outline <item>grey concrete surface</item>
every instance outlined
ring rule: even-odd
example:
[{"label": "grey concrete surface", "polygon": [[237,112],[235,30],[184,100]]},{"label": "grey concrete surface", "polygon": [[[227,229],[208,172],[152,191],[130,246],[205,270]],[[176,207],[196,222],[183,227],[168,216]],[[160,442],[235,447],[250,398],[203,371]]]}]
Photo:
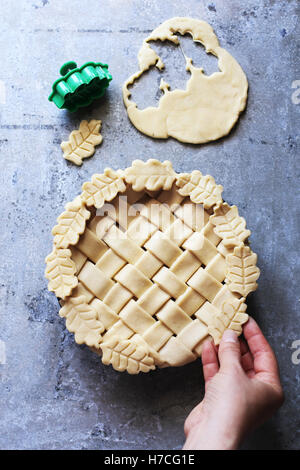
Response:
[{"label": "grey concrete surface", "polygon": [[[33,449],[179,449],[183,445],[183,421],[204,393],[200,361],[179,369],[167,369],[136,377],[120,374],[102,365],[97,356],[84,347],[77,346],[58,315],[58,306],[54,295],[49,293],[43,274],[45,257],[51,249],[51,229],[64,204],[78,194],[82,183],[107,166],[115,168],[128,166],[133,159],[170,159],[176,171],[190,171],[196,168],[213,175],[224,188],[224,200],[237,204],[252,233],[251,240],[254,251],[258,253],[261,272],[258,291],[250,297],[248,310],[259,322],[277,354],[286,396],[285,404],[272,420],[250,436],[243,448],[253,449],[299,449],[299,365],[292,362],[293,342],[300,339],[299,318],[299,117],[300,107],[295,81],[300,80],[299,57],[299,3],[295,0],[230,0],[164,0],[72,0],[0,0],[0,156],[1,164],[0,179],[1,253],[0,276],[0,422],[0,448]],[[121,85],[128,75],[137,70],[137,53],[143,38],[162,21],[173,16],[192,16],[208,21],[214,28],[221,44],[237,59],[247,74],[250,85],[248,107],[230,136],[213,143],[200,146],[185,145],[173,140],[155,141],[139,133],[129,122],[121,99]],[[104,99],[75,114],[59,110],[47,100],[52,82],[57,78],[60,65],[71,58],[81,64],[88,60],[107,60],[114,78]],[[79,169],[63,159],[60,144],[83,118],[100,118],[103,122],[103,145]],[[133,92],[139,103],[150,104],[159,98],[157,91],[158,73],[152,72],[141,81]],[[172,46],[165,46],[166,62],[173,66],[165,72],[171,86],[184,85],[186,78]],[[216,62],[212,59],[206,66],[209,72],[215,70]],[[152,82],[151,93],[146,94],[144,84]],[[206,61],[200,46],[193,51]]]}]

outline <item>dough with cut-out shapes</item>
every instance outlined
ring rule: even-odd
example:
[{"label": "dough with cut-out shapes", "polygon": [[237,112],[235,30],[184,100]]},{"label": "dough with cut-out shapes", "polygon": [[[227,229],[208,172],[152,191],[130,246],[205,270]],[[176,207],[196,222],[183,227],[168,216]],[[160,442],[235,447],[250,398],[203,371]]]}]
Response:
[{"label": "dough with cut-out shapes", "polygon": [[[220,47],[218,40],[211,26],[206,22],[190,18],[176,17],[166,21],[154,30],[144,41],[138,55],[139,68],[140,70],[127,79],[123,86],[123,97],[129,118],[134,126],[143,133],[154,138],[166,138],[170,136],[180,141],[197,144],[215,140],[229,133],[246,105],[248,85],[247,79],[242,69],[236,60],[224,49]],[[207,76],[202,69],[194,66],[191,58],[186,57],[186,69],[191,75],[185,90],[177,89],[171,91],[169,85],[162,79],[160,88],[164,93],[159,102],[158,107],[148,107],[144,109],[139,109],[136,103],[130,99],[131,94],[129,89],[150,67],[155,66],[161,71],[164,67],[164,63],[157,53],[151,48],[149,41],[170,41],[178,45],[179,40],[175,32],[184,35],[189,33],[195,42],[203,44],[207,53],[212,54],[218,58],[219,71]]]}]

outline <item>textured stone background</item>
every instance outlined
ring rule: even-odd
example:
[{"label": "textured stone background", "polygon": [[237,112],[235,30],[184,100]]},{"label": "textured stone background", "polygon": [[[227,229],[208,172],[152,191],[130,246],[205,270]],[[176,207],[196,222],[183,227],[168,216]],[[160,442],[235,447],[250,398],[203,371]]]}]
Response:
[{"label": "textured stone background", "polygon": [[[140,449],[181,448],[183,441],[183,421],[204,392],[200,361],[179,369],[164,370],[135,377],[117,373],[106,366],[87,348],[77,346],[57,314],[58,306],[53,294],[48,293],[44,276],[44,259],[51,247],[51,229],[64,204],[79,193],[82,183],[107,166],[126,168],[134,158],[171,159],[176,171],[190,171],[196,168],[214,176],[225,188],[224,199],[238,205],[252,232],[252,248],[258,253],[261,276],[258,291],[250,298],[248,310],[259,322],[277,353],[286,395],[285,405],[275,417],[248,439],[244,448],[299,449],[299,366],[292,363],[292,342],[299,339],[299,285],[297,204],[299,206],[297,152],[299,145],[299,118],[300,104],[292,103],[292,82],[300,78],[299,61],[299,32],[297,0],[286,1],[158,0],[72,0],[1,0],[0,39],[1,60],[0,77],[0,186],[1,200],[0,331],[1,387],[0,396],[0,448]],[[121,85],[127,76],[137,70],[137,53],[144,37],[162,21],[173,16],[192,16],[206,20],[214,27],[221,44],[238,60],[248,76],[250,86],[248,106],[231,135],[217,142],[201,146],[184,145],[174,140],[155,141],[139,133],[129,122],[121,99]],[[61,64],[71,59],[81,64],[88,60],[107,60],[114,78],[105,99],[76,114],[60,111],[46,100]],[[103,120],[103,145],[97,149],[95,156],[78,168],[64,160],[59,145],[83,118],[99,118]],[[174,47],[165,45],[163,53],[170,70],[163,73],[172,86],[183,86],[187,78],[182,59]],[[160,72],[151,72],[134,88],[134,96],[141,105],[155,103],[160,96],[156,89]],[[208,60],[202,49],[184,40],[193,51],[196,65],[202,63],[209,72],[216,70],[216,60]],[[143,88],[146,83],[153,85],[147,94]]]}]

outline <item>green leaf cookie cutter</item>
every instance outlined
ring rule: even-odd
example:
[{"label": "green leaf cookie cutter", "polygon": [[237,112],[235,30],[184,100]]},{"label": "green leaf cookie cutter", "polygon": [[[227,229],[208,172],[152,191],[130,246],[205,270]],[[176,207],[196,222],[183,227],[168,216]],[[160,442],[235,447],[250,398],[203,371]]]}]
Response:
[{"label": "green leaf cookie cutter", "polygon": [[112,79],[112,77],[108,70],[108,65],[100,62],[88,62],[80,67],[73,61],[69,61],[64,64],[59,71],[62,76],[53,83],[51,95],[47,99],[53,102],[60,109],[66,109],[72,112],[77,111],[78,108],[88,106],[92,101],[101,97],[104,93],[109,84]]}]

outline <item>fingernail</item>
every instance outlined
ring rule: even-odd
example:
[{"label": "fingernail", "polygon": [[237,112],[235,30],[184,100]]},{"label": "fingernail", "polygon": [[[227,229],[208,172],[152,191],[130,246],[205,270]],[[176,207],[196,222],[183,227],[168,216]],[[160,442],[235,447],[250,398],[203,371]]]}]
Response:
[{"label": "fingernail", "polygon": [[229,343],[237,343],[238,341],[238,337],[234,330],[228,329],[224,332],[222,339],[222,341]]}]

